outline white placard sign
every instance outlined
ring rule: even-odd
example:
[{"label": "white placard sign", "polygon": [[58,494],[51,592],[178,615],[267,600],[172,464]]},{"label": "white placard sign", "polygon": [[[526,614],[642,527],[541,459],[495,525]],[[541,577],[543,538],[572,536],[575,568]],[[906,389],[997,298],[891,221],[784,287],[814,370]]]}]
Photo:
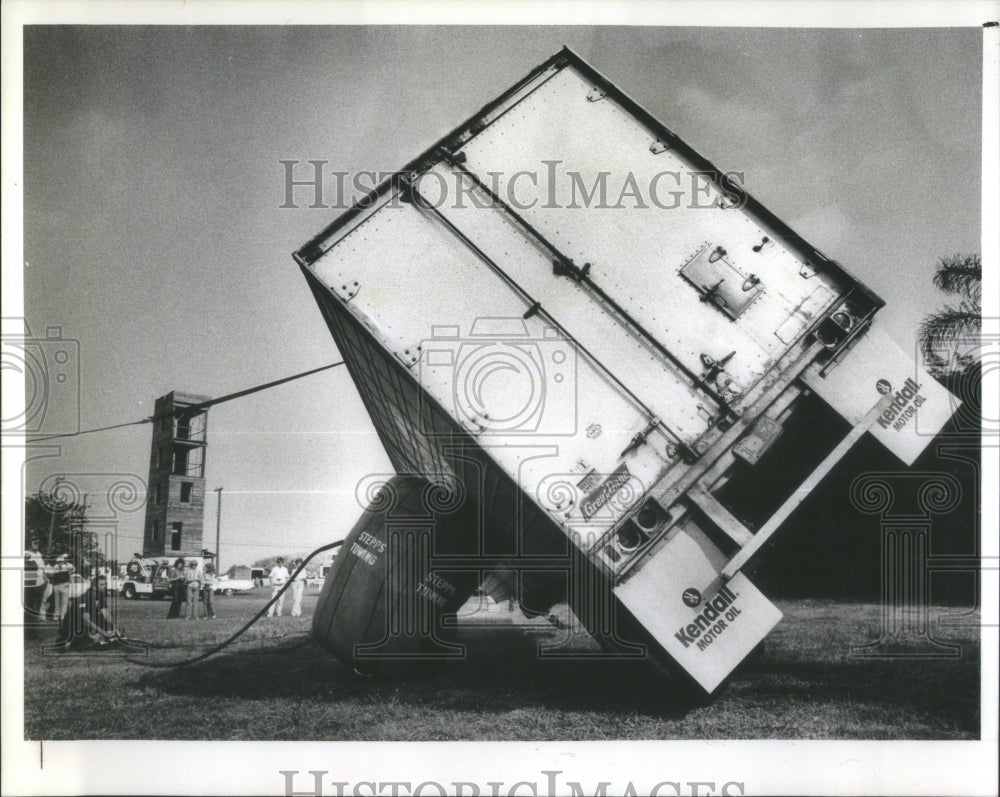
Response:
[{"label": "white placard sign", "polygon": [[856,424],[886,395],[894,396],[888,406],[873,422],[869,429],[875,437],[907,465],[911,465],[962,403],[941,385],[906,352],[881,330],[874,327],[863,336],[837,365],[820,377],[818,369],[809,369],[802,380],[833,408],[852,424]]},{"label": "white placard sign", "polygon": [[782,613],[740,572],[724,584],[719,574],[727,559],[700,530],[689,525],[671,538],[636,574],[615,588],[615,594],[676,661],[709,693],[715,690],[761,641],[781,619]]}]

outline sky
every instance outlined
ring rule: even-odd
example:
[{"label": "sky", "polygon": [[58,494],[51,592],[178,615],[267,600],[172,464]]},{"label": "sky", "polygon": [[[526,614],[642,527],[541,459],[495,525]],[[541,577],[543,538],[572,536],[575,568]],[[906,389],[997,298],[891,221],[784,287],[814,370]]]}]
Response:
[{"label": "sky", "polygon": [[[79,387],[50,395],[45,429],[60,431],[78,406],[83,429],[139,420],[152,414],[154,398],[173,390],[217,396],[334,362],[340,357],[291,253],[340,213],[326,208],[284,208],[284,160],[324,160],[331,171],[388,171],[399,167],[566,44],[720,168],[745,172],[745,188],[807,240],[853,273],[888,301],[880,316],[895,341],[910,349],[921,317],[945,303],[930,281],[939,256],[980,250],[982,35],[981,28],[888,30],[533,27],[66,27],[27,27],[24,38],[24,309],[33,339],[58,326],[64,339],[79,341]],[[216,487],[224,487],[221,526],[223,568],[280,553],[303,553],[347,534],[361,510],[354,488],[367,474],[392,472],[349,376],[341,367],[214,408],[208,414],[206,545],[214,548]],[[23,487],[30,492],[59,473],[81,485],[97,521],[116,533],[122,559],[141,547],[151,428],[145,425],[54,441],[28,467]],[[136,495],[114,501],[104,495],[116,483],[137,484]]]}]

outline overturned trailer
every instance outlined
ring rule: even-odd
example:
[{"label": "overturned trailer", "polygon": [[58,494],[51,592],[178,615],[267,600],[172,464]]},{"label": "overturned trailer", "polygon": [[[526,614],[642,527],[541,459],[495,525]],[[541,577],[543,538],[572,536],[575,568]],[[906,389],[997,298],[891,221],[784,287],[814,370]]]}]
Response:
[{"label": "overturned trailer", "polygon": [[369,502],[325,582],[314,620],[314,636],[344,662],[361,671],[410,672],[462,653],[454,641],[454,613],[479,586],[501,601],[515,596],[527,613],[540,613],[565,601],[610,655],[646,657],[662,669],[685,674],[711,694],[781,619],[781,614],[741,570],[846,451],[869,429],[909,464],[954,410],[954,401],[871,325],[883,301],[748,195],[735,175],[722,173],[573,53],[563,49],[387,180],[294,253],[398,475],[359,487]]}]

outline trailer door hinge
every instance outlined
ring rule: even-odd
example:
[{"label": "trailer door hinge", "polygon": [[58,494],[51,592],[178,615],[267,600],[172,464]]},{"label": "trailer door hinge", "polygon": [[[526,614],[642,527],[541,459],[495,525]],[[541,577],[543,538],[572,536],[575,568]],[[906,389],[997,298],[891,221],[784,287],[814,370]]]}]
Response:
[{"label": "trailer door hinge", "polygon": [[653,155],[660,154],[670,149],[670,144],[667,143],[660,139],[656,139],[649,145],[649,150]]},{"label": "trailer door hinge", "polygon": [[588,93],[586,99],[590,102],[596,102],[602,99],[606,96],[606,92],[602,89],[598,87],[593,87]]}]

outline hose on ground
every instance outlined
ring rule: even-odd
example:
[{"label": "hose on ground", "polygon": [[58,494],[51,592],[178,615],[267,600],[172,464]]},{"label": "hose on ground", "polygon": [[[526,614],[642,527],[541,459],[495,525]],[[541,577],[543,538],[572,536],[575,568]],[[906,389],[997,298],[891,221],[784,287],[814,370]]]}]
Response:
[{"label": "hose on ground", "polygon": [[[170,668],[190,665],[204,660],[226,648],[264,616],[270,608],[284,593],[291,585],[295,578],[315,556],[322,552],[336,548],[343,544],[342,540],[319,547],[309,554],[282,587],[258,613],[227,639],[203,653],[191,658],[175,662],[159,662],[143,661],[129,657],[124,658],[129,662],[141,666],[153,668]],[[297,648],[303,646],[312,640],[310,635],[306,640],[299,644],[267,652],[280,652]],[[118,637],[123,643],[149,644],[141,640],[124,637]]]}]

